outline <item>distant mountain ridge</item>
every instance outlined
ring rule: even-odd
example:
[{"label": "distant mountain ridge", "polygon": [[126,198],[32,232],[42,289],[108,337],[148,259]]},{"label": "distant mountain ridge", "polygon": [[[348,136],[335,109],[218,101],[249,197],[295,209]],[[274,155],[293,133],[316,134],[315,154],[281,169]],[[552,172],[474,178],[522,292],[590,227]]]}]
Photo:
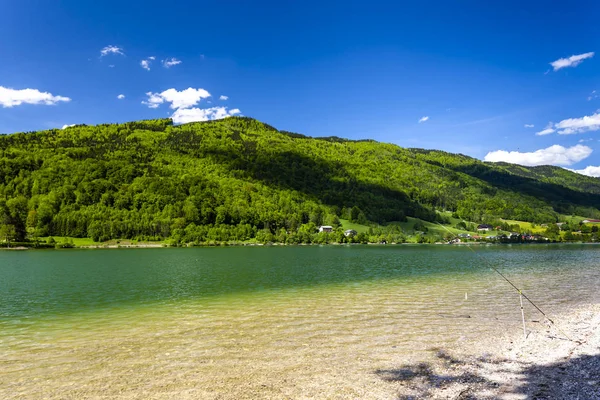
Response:
[{"label": "distant mountain ridge", "polygon": [[447,210],[468,221],[491,222],[501,218],[543,223],[559,221],[564,214],[600,218],[600,180],[551,166],[529,167],[503,163],[487,163],[467,156],[435,150],[410,149],[371,140],[350,140],[336,137],[316,138],[284,131],[247,117],[231,117],[226,119],[175,126],[167,119],[90,126],[80,125],[67,128],[0,136],[0,224],[15,226],[17,237],[55,235],[107,239],[111,238],[174,237],[184,240],[215,240],[226,237],[242,240],[256,236],[260,232],[299,234],[309,225],[332,224],[339,218],[381,224],[403,220],[408,216],[430,221],[443,220],[437,211]]}]

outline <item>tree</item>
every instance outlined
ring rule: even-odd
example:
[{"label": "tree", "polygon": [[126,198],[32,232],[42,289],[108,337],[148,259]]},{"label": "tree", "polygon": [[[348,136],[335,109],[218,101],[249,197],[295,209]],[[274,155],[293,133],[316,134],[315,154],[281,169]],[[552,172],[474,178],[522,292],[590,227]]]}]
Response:
[{"label": "tree", "polygon": [[15,238],[17,234],[16,230],[14,226],[10,224],[2,224],[4,225],[0,225],[0,238],[1,238],[6,242],[8,247],[10,247],[10,241],[15,239]]},{"label": "tree", "polygon": [[357,206],[353,206],[350,212],[350,218],[351,222],[357,222],[361,213],[361,211]]},{"label": "tree", "polygon": [[28,210],[27,199],[21,195],[10,199],[6,202],[6,206],[8,213],[8,217],[9,223],[13,226],[15,239],[19,241],[24,241],[26,237],[27,233],[26,226],[26,222],[28,214]]},{"label": "tree", "polygon": [[[384,224],[388,221],[407,221],[409,217],[431,222],[447,223],[449,219],[434,210],[441,208],[451,211],[454,218],[484,222],[518,220],[539,224],[558,221],[561,215],[584,215],[590,218],[600,218],[600,184],[598,180],[553,167],[528,168],[486,163],[465,156],[430,150],[406,149],[390,144],[334,138],[313,138],[282,131],[250,118],[233,117],[228,119],[173,126],[169,119],[89,126],[80,125],[69,129],[0,135],[0,223],[15,226],[15,241],[37,236],[93,237],[96,241],[120,238],[152,240],[171,239],[176,243],[236,240],[265,239],[267,230],[279,241],[309,242],[319,239],[315,229],[302,229],[303,224],[338,226],[340,217],[363,225]],[[403,236],[386,229],[373,231],[373,241]],[[461,229],[474,229],[471,223],[460,225]],[[505,222],[506,230],[518,231]]]},{"label": "tree", "polygon": [[560,238],[560,229],[558,225],[556,224],[548,224],[548,226],[544,232],[543,235],[549,239],[552,240],[559,240]]}]

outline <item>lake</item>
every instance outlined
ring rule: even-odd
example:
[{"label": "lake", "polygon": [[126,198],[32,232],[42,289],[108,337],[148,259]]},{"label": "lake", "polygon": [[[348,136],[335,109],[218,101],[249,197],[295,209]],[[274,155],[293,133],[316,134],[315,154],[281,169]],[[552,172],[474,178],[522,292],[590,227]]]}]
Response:
[{"label": "lake", "polygon": [[[395,388],[378,377],[374,371],[428,358],[432,348],[467,346],[478,338],[522,330],[518,294],[489,267],[499,268],[552,317],[579,304],[600,302],[600,245],[530,245],[478,246],[472,251],[464,246],[403,245],[399,246],[327,246],[93,250],[0,251],[0,398],[182,399],[305,398],[392,398]],[[542,319],[531,306],[525,305],[527,321]]]}]

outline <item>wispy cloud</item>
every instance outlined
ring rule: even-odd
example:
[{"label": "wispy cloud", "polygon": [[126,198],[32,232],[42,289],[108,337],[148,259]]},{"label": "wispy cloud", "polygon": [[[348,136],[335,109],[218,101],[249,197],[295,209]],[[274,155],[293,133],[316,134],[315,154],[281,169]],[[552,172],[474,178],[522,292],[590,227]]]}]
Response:
[{"label": "wispy cloud", "polygon": [[600,97],[600,93],[597,92],[597,90],[593,90],[587,98],[588,101],[590,101],[599,97]]},{"label": "wispy cloud", "polygon": [[553,165],[568,166],[576,163],[590,156],[593,150],[590,147],[578,144],[572,147],[566,148],[559,145],[554,145],[544,149],[540,149],[533,152],[506,151],[500,150],[490,152],[484,157],[484,161],[497,162],[506,162],[528,166],[547,165]]},{"label": "wispy cloud", "polygon": [[546,126],[542,131],[536,132],[537,137],[538,136],[541,136],[551,134],[555,132],[555,130],[553,127],[553,123],[551,122],[546,125]]},{"label": "wispy cloud", "polygon": [[555,72],[563,68],[570,67],[575,67],[582,63],[586,59],[592,58],[595,53],[593,52],[590,52],[577,55],[573,55],[567,58],[561,58],[557,60],[550,63],[550,64]]},{"label": "wispy cloud", "polygon": [[50,93],[28,88],[26,89],[17,90],[0,86],[0,104],[4,108],[9,108],[25,104],[33,104],[54,105],[60,102],[68,102],[72,100],[67,97],[59,96],[55,96]]},{"label": "wispy cloud", "polygon": [[532,124],[525,124],[524,127],[527,128],[534,128],[534,125]]},{"label": "wispy cloud", "polygon": [[423,123],[429,120],[429,116],[423,116],[423,117],[419,119],[418,123]]},{"label": "wispy cloud", "polygon": [[221,95],[219,98],[219,100],[223,100],[224,101],[229,99],[229,97],[225,95]]},{"label": "wispy cloud", "polygon": [[148,71],[150,71],[150,66],[153,60],[154,62],[155,58],[154,56],[151,56],[141,61],[140,62],[140,66],[144,69]]},{"label": "wispy cloud", "polygon": [[183,62],[175,58],[170,58],[162,61],[163,65],[165,68],[169,68],[171,67],[182,63]]},{"label": "wispy cloud", "polygon": [[109,45],[100,50],[101,56],[102,57],[112,54],[125,55],[124,52],[123,48],[117,46]]},{"label": "wispy cloud", "polygon": [[491,117],[469,121],[468,121],[456,124],[453,126],[468,126],[473,125],[484,124],[500,120],[506,117],[508,115],[499,115]]},{"label": "wispy cloud", "polygon": [[125,98],[125,95],[124,94],[120,94],[117,96],[117,100],[118,99],[120,100]]}]

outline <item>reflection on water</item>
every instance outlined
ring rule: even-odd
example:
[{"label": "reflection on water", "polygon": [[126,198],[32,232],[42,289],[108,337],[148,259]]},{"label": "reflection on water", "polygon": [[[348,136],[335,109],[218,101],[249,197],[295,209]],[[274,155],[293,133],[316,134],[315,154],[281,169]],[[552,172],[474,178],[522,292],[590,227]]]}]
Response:
[{"label": "reflection on water", "polygon": [[[373,375],[374,370],[403,362],[424,359],[429,348],[466,345],[482,336],[520,329],[518,295],[488,267],[497,266],[545,309],[556,314],[582,302],[598,302],[600,248],[593,246],[498,246],[476,249],[477,255],[464,248],[444,246],[352,247],[323,247],[181,249],[29,252],[23,253],[0,252],[0,361],[3,373],[0,383],[0,398],[286,398],[390,398],[393,388]],[[525,308],[528,318],[538,318],[531,306]]]}]

